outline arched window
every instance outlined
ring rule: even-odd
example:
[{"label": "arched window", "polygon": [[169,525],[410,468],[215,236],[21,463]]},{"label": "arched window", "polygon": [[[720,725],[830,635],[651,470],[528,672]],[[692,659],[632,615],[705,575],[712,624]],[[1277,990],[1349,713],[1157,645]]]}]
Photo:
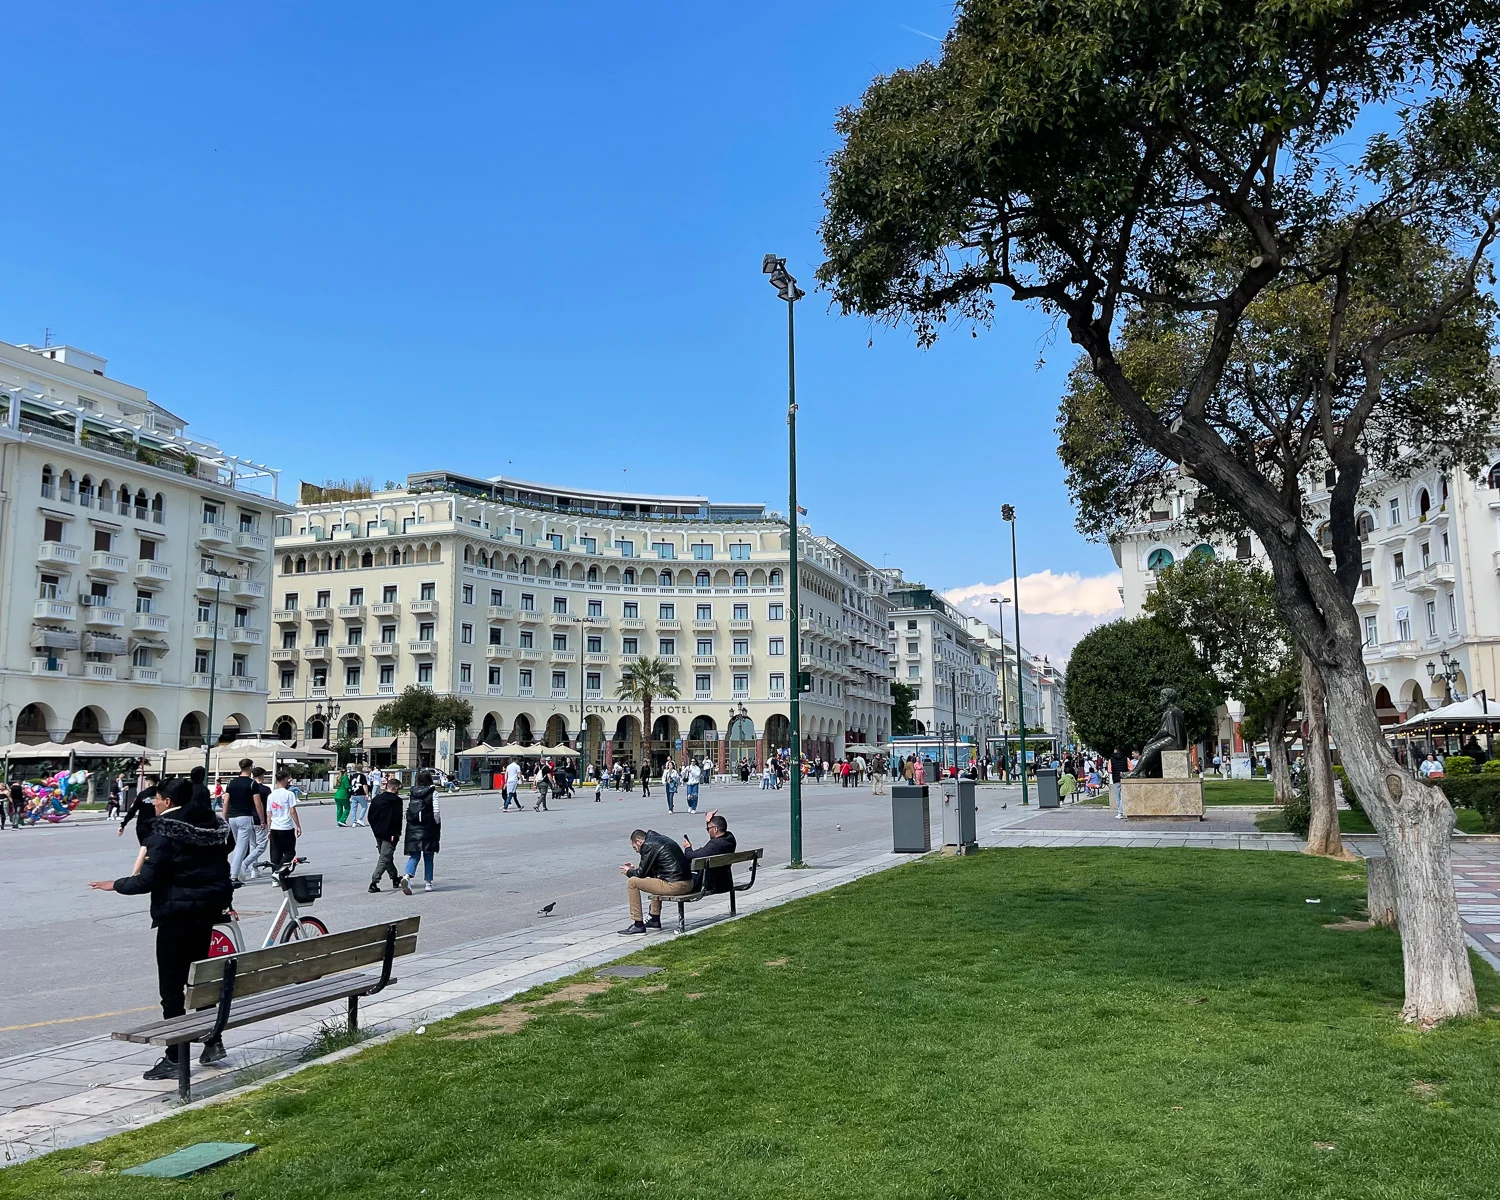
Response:
[{"label": "arched window", "polygon": [[143,520],[147,519],[149,512],[150,500],[148,494],[143,488],[137,491],[135,499],[135,518],[139,520]]},{"label": "arched window", "polygon": [[296,559],[295,566],[295,573],[305,573],[307,568],[307,563],[305,557],[300,556]]},{"label": "arched window", "polygon": [[465,544],[463,554],[463,561],[470,564],[473,560],[473,551],[471,546]]},{"label": "arched window", "polygon": [[776,587],[782,586],[783,578],[783,572],[779,569],[773,569],[769,575],[769,586]]},{"label": "arched window", "polygon": [[1215,557],[1215,553],[1211,546],[1204,544],[1198,544],[1190,553],[1191,558],[1207,561],[1212,561]]},{"label": "arched window", "polygon": [[1356,524],[1359,538],[1363,541],[1367,541],[1375,529],[1375,520],[1373,514],[1367,511],[1359,514]]},{"label": "arched window", "polygon": [[366,550],[361,557],[360,565],[368,569],[374,565],[374,557],[372,551]]},{"label": "arched window", "polygon": [[293,573],[293,558],[289,555],[284,557],[281,573],[284,575]]},{"label": "arched window", "polygon": [[748,586],[748,574],[742,569],[734,571],[732,586],[738,588],[743,588]]},{"label": "arched window", "polygon": [[561,563],[553,564],[552,573],[552,578],[559,579],[563,578],[563,567]]},{"label": "arched window", "polygon": [[626,585],[634,585],[636,582],[636,571],[632,568],[627,568],[623,574],[623,583]]},{"label": "arched window", "polygon": [[597,566],[590,566],[587,571],[586,580],[589,583],[596,583],[600,580]]},{"label": "arched window", "polygon": [[71,471],[64,469],[60,478],[59,499],[71,503],[74,498],[74,483]]},{"label": "arched window", "polygon": [[1331,523],[1326,522],[1317,530],[1317,540],[1320,546],[1326,549],[1331,549],[1333,542]]},{"label": "arched window", "polygon": [[658,586],[664,587],[668,587],[672,586],[673,580],[670,570],[661,570],[658,575]]},{"label": "arched window", "polygon": [[1421,518],[1425,518],[1429,513],[1431,506],[1431,499],[1428,489],[1423,488],[1419,491],[1418,498],[1418,510]]},{"label": "arched window", "polygon": [[333,569],[338,570],[342,570],[344,566],[344,556],[342,552],[339,552],[334,559]]},{"label": "arched window", "polygon": [[695,586],[699,588],[708,588],[710,585],[710,574],[705,570],[699,570],[695,577]]},{"label": "arched window", "polygon": [[[44,498],[54,498],[56,489],[53,470],[50,464],[44,464],[41,471],[40,495]],[[1500,465],[1495,469],[1500,472]]]},{"label": "arched window", "polygon": [[86,474],[80,478],[78,490],[79,504],[84,507],[92,507],[95,493],[94,484],[90,475]]},{"label": "arched window", "polygon": [[1147,568],[1152,571],[1159,571],[1173,565],[1175,559],[1169,550],[1163,548],[1159,548],[1152,551],[1148,557]]},{"label": "arched window", "polygon": [[118,511],[121,516],[129,516],[131,508],[131,492],[128,485],[121,485],[118,494]]}]

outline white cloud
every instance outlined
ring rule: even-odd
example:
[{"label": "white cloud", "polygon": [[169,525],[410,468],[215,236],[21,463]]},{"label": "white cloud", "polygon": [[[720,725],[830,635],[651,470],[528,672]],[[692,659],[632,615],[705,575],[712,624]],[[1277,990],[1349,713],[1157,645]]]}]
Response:
[{"label": "white cloud", "polygon": [[[1118,591],[1122,576],[1117,572],[1087,578],[1078,573],[1056,574],[1048,570],[1019,578],[1022,644],[1031,652],[1048,656],[1054,663],[1065,664],[1077,642],[1093,627],[1123,617],[1123,607]],[[950,589],[943,596],[962,612],[999,627],[1003,608],[989,603],[991,597],[1012,596],[1011,580],[996,584],[982,583]],[[1013,636],[1015,618],[1008,605],[1004,607],[1006,634]]]}]

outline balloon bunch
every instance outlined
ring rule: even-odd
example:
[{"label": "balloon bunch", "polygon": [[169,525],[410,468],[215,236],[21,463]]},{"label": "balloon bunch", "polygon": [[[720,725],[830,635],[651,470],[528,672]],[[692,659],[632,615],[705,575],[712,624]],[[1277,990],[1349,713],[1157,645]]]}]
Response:
[{"label": "balloon bunch", "polygon": [[68,817],[85,794],[89,772],[80,770],[70,773],[64,770],[36,782],[23,784],[22,789],[27,802],[20,819],[32,825],[44,820],[54,824]]}]

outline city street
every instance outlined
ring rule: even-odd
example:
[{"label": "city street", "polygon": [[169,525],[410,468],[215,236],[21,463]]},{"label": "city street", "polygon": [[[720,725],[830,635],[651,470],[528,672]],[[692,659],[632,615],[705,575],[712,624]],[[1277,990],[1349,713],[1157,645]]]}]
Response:
[{"label": "city street", "polygon": [[[706,810],[722,807],[743,849],[764,846],[773,869],[787,862],[789,791],[761,791],[754,781],[705,787],[698,816],[687,814],[680,794],[676,814],[669,816],[658,788],[649,799],[610,792],[601,804],[584,797],[554,802],[550,812],[502,813],[497,792],[443,798],[443,846],[437,858],[435,893],[370,895],[366,890],[376,854],[369,830],[336,827],[331,805],[304,806],[300,852],[312,861],[304,870],[324,874],[324,895],[310,910],[336,932],[397,914],[422,913],[422,950],[431,951],[543,923],[536,910],[555,900],[559,917],[618,906],[621,926],[628,921],[619,864],[633,858],[627,836],[637,825],[701,843]],[[0,941],[5,949],[5,1010],[0,1015],[0,1058],[95,1036],[145,1019],[157,1004],[148,899],[90,891],[89,880],[117,877],[130,869],[137,846],[132,831],[117,839],[113,823],[98,822],[0,832]],[[866,843],[889,843],[889,797],[872,796],[868,787],[845,789],[824,784],[804,789],[804,857],[815,864],[820,854]],[[259,943],[280,901],[280,891],[264,878],[237,891],[237,905],[245,935]]]}]

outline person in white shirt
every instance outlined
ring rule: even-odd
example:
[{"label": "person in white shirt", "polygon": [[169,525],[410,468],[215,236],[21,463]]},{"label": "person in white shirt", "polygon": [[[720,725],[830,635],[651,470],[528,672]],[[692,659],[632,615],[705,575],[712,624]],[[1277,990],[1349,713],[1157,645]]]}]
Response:
[{"label": "person in white shirt", "polygon": [[525,811],[518,797],[518,792],[521,773],[521,768],[516,761],[512,760],[505,770],[505,784],[503,796],[503,811],[508,811],[513,801],[517,811]]},{"label": "person in white shirt", "polygon": [[283,769],[276,774],[276,786],[265,804],[266,819],[269,830],[270,856],[273,871],[295,859],[297,838],[301,835],[300,816],[298,812],[296,794],[290,789],[291,775]]},{"label": "person in white shirt", "polygon": [[697,761],[693,759],[686,770],[686,781],[687,803],[690,811],[696,812],[699,795],[699,788],[702,778],[702,770]]}]

